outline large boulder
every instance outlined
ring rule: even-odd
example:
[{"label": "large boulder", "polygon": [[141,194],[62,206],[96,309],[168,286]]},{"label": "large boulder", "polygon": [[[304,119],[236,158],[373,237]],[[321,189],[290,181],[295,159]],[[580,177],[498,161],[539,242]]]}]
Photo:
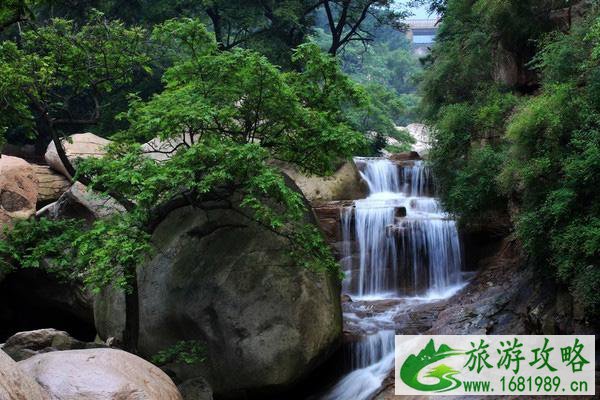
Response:
[{"label": "large boulder", "polygon": [[50,393],[53,399],[70,400],[104,400],[108,399],[131,400],[182,400],[181,396],[175,385],[169,377],[157,367],[137,356],[120,350],[110,349],[91,349],[62,351],[40,354],[16,364],[25,372],[31,376]]},{"label": "large boulder", "polygon": [[[92,133],[81,133],[72,135],[67,140],[62,140],[62,144],[68,159],[71,163],[75,163],[78,158],[101,157],[106,154],[106,148],[111,142]],[[48,165],[65,176],[70,178],[70,175],[60,159],[54,142],[51,142],[49,145],[45,154],[45,159]]]},{"label": "large boulder", "polygon": [[338,200],[353,200],[366,197],[368,193],[368,188],[362,179],[353,161],[347,161],[340,165],[336,172],[330,176],[323,177],[314,175],[308,175],[300,171],[295,167],[289,164],[280,162],[276,164],[285,174],[291,178],[310,202],[320,202]]},{"label": "large boulder", "polygon": [[20,332],[8,338],[1,349],[16,361],[21,361],[40,353],[55,351],[73,350],[77,349],[106,347],[100,344],[83,342],[74,338],[66,332],[50,328],[30,331]]},{"label": "large boulder", "polygon": [[[168,365],[180,381],[203,376],[218,397],[243,397],[247,395],[270,394],[288,389],[310,373],[337,348],[342,334],[339,283],[335,274],[313,272],[300,266],[289,254],[289,243],[282,237],[241,216],[230,208],[216,209],[214,203],[209,211],[187,207],[175,210],[158,226],[153,236],[157,249],[154,258],[138,270],[140,324],[139,349],[144,356],[150,356],[183,340],[197,340],[206,347],[206,361],[192,365]],[[110,290],[96,300],[94,312],[100,338],[119,337],[123,328],[123,294]]]},{"label": "large boulder", "polygon": [[36,175],[31,165],[26,161],[19,158],[4,155],[0,157],[0,230],[2,224],[9,223],[15,219],[26,219],[35,214],[37,197],[38,197],[38,183]]},{"label": "large boulder", "polygon": [[29,376],[20,369],[15,361],[10,358],[7,354],[0,350],[0,399],[5,400],[51,400],[50,395],[42,389],[42,388],[33,378]]},{"label": "large boulder", "polygon": [[47,204],[57,200],[62,194],[68,190],[72,183],[64,176],[56,172],[46,165],[32,165],[38,181],[38,203]]},{"label": "large boulder", "polygon": [[118,213],[125,211],[124,207],[110,197],[105,196],[89,190],[86,186],[76,181],[56,202],[54,202],[36,212],[38,217],[47,217],[53,219],[82,219],[90,223],[98,219],[106,218]]}]

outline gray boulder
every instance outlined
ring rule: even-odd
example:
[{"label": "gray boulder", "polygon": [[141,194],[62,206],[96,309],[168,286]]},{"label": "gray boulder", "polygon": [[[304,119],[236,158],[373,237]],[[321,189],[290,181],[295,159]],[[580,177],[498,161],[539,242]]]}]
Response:
[{"label": "gray boulder", "polygon": [[95,220],[109,217],[117,213],[125,211],[123,207],[111,197],[104,196],[95,192],[88,190],[86,186],[76,181],[66,192],[64,192],[57,201],[39,210],[36,214],[37,217],[46,217],[52,219],[81,219],[91,224]]},{"label": "gray boulder", "polygon": [[[201,376],[205,378],[215,394],[221,397],[240,397],[260,393],[275,393],[288,389],[310,373],[336,350],[342,335],[339,282],[334,274],[313,272],[299,266],[289,255],[289,243],[281,237],[229,209],[203,210],[186,207],[172,212],[157,228],[152,238],[157,248],[155,257],[138,270],[140,317],[139,352],[148,358],[182,340],[196,340],[204,344],[207,352],[205,361],[194,365],[169,365],[169,369],[182,381]],[[101,338],[121,337],[123,328],[123,294],[108,289],[95,302],[94,309],[97,330]]]},{"label": "gray boulder", "polygon": [[49,328],[30,331],[20,332],[8,338],[1,349],[16,361],[21,361],[40,353],[44,353],[54,351],[81,349],[89,348],[106,347],[99,344],[82,342],[70,336],[67,332]]},{"label": "gray boulder", "polygon": [[212,390],[205,380],[202,378],[195,378],[186,381],[179,385],[178,388],[184,400],[213,400]]}]

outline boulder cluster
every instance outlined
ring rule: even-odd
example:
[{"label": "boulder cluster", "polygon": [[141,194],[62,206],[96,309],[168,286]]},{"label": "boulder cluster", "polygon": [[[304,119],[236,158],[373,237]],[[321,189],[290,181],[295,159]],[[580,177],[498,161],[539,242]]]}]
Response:
[{"label": "boulder cluster", "polygon": [[[74,339],[75,329],[51,325],[31,326],[29,331],[10,330],[11,319],[4,316],[30,313],[20,304],[0,306],[1,341],[6,340],[0,352],[0,398],[53,399],[212,399],[213,395],[224,398],[242,398],[285,395],[299,386],[337,350],[341,342],[342,328],[339,280],[333,273],[311,271],[300,266],[289,256],[289,246],[284,238],[233,211],[230,205],[220,208],[212,204],[209,211],[187,206],[173,211],[155,228],[152,238],[156,250],[138,270],[139,304],[139,341],[136,355],[117,349],[124,341],[126,306],[125,293],[110,286],[99,294],[91,294],[82,284],[57,282],[44,271],[46,260],[41,260],[39,271],[18,270],[0,279],[0,291],[20,292],[23,286],[34,285],[28,302],[55,308],[60,315],[72,315],[92,327],[96,338]],[[54,144],[49,144],[43,165],[4,155],[0,159],[0,223],[8,230],[18,219],[37,218],[61,219],[76,218],[89,223],[125,211],[114,199],[92,192],[71,177],[58,156]],[[326,184],[299,177],[301,191],[312,200],[352,189],[358,173],[347,165],[342,165],[339,172]],[[62,143],[72,164],[81,157],[102,157],[110,141],[89,133],[74,134]],[[157,367],[147,361],[182,342],[198,342],[203,348],[202,360],[192,363],[170,361]],[[161,163],[173,144],[155,141],[144,145],[151,158]],[[311,213],[307,212],[305,220],[315,222]]]}]

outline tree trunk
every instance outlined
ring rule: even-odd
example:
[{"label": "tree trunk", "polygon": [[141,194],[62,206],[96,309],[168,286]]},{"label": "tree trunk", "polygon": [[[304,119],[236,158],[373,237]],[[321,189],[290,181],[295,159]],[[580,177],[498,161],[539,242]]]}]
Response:
[{"label": "tree trunk", "polygon": [[131,285],[131,289],[125,293],[125,330],[123,335],[124,345],[126,350],[134,354],[138,354],[139,326],[139,292],[137,278],[137,273],[134,273]]},{"label": "tree trunk", "polygon": [[61,162],[69,174],[72,178],[76,175],[76,171],[66,154],[66,152],[62,144],[62,142],[59,136],[53,128],[51,128],[51,134],[52,140],[55,145],[57,153]]},{"label": "tree trunk", "polygon": [[225,50],[225,43],[223,43],[223,37],[222,28],[221,17],[217,9],[211,8],[207,8],[206,12],[210,19],[213,25],[214,35],[215,33],[215,38],[219,50]]}]

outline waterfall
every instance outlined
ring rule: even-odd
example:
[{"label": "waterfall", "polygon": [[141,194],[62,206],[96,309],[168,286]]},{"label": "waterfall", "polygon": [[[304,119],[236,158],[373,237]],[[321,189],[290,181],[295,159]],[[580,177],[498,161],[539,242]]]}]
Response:
[{"label": "waterfall", "polygon": [[347,375],[336,385],[332,391],[322,398],[322,400],[354,400],[367,399],[379,389],[382,382],[394,365],[394,347],[395,331],[380,331],[355,344],[351,348],[353,351],[350,358],[350,362],[355,369]]},{"label": "waterfall", "polygon": [[[346,284],[351,294],[360,297],[411,296],[441,293],[460,282],[460,274],[462,262],[459,237],[456,223],[444,213],[437,199],[428,196],[434,189],[430,169],[421,161],[413,161],[401,166],[383,158],[357,158],[356,163],[362,168],[361,174],[371,190],[368,198],[355,201],[354,206],[344,209],[342,213],[342,225],[344,245],[343,252],[344,266],[351,276]],[[358,264],[355,269],[351,246],[347,243],[354,242],[358,250]]]},{"label": "waterfall", "polygon": [[364,170],[360,172],[362,177],[366,182],[371,193],[392,192],[398,192],[400,189],[400,178],[397,172],[396,166],[388,160],[379,158],[357,158],[357,163],[364,163]]},{"label": "waterfall", "polygon": [[456,224],[443,210],[438,200],[433,196],[435,191],[430,170],[423,161],[408,161],[397,164],[385,158],[355,158],[355,163],[369,188],[369,196],[341,210],[340,220],[343,241],[342,250],[342,265],[346,274],[343,284],[343,291],[351,296],[353,302],[346,305],[344,316],[346,326],[352,326],[359,329],[364,333],[359,340],[347,345],[348,358],[346,364],[350,371],[321,400],[367,400],[376,393],[394,365],[394,339],[397,317],[408,309],[403,303],[382,307],[374,307],[390,299],[407,302],[429,301],[450,296],[461,284],[462,261],[460,240]]},{"label": "waterfall", "polygon": [[423,161],[415,161],[410,165],[406,165],[401,168],[401,173],[403,189],[403,193],[410,195],[411,197],[424,196],[428,194],[432,194],[433,181],[431,177],[431,173],[429,168],[425,167]]},{"label": "waterfall", "polygon": [[[387,234],[386,227],[392,225],[395,219],[394,208],[385,206],[377,207],[368,207],[363,203],[357,202],[355,213],[355,223],[356,235],[359,247],[360,263],[358,294],[360,296],[384,292],[388,285],[392,282],[397,269],[396,248],[394,237]],[[388,269],[390,263],[394,266]]]}]

